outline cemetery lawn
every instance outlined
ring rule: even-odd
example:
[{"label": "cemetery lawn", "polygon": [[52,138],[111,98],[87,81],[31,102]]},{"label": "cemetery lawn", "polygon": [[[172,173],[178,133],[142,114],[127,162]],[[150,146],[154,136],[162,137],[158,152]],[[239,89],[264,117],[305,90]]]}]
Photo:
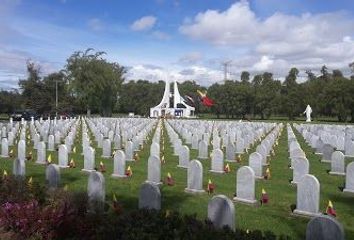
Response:
[{"label": "cemetery lawn", "polygon": [[[271,180],[256,180],[256,198],[260,199],[262,187],[269,194],[270,202],[266,205],[254,207],[238,203],[235,205],[236,219],[236,228],[266,231],[271,231],[278,235],[287,235],[295,239],[304,239],[308,219],[291,215],[291,208],[296,202],[296,187],[289,183],[292,177],[292,171],[288,168],[289,162],[286,127],[284,127],[278,145],[274,148],[276,156],[272,156],[270,164]],[[176,182],[174,186],[163,185],[161,189],[163,210],[176,210],[185,214],[197,214],[198,218],[205,219],[207,215],[207,205],[213,195],[223,194],[232,199],[236,189],[236,172],[239,167],[248,164],[248,153],[243,154],[241,163],[229,163],[232,171],[228,174],[214,174],[209,172],[210,166],[210,159],[202,160],[204,175],[204,188],[206,189],[208,179],[212,180],[216,187],[215,193],[211,195],[206,194],[196,195],[188,194],[184,192],[187,180],[187,169],[177,168],[178,157],[173,155],[173,151],[166,132],[164,130],[165,154],[166,163],[162,165],[162,179],[164,180],[169,171]],[[332,201],[337,212],[337,219],[344,225],[346,239],[354,239],[354,195],[344,193],[339,189],[344,186],[345,177],[329,175],[326,171],[330,169],[330,164],[320,163],[320,157],[314,154],[312,150],[305,142],[298,132],[293,128],[295,134],[310,163],[310,174],[314,174],[320,182],[320,211],[325,212],[328,200]],[[137,209],[140,185],[147,179],[147,161],[149,156],[152,133],[149,134],[150,140],[139,153],[140,160],[126,163],[132,167],[133,174],[132,178],[118,179],[110,177],[113,171],[113,159],[101,159],[102,150],[93,145],[96,149],[96,167],[102,160],[108,171],[104,173],[106,185],[106,200],[111,203],[114,192],[126,211]],[[81,141],[81,131],[78,131],[75,144],[77,152],[69,154],[69,159],[74,159],[77,167],[73,169],[61,169],[61,186],[67,185],[69,191],[86,192],[88,175],[82,172],[83,164]],[[33,161],[26,161],[26,177],[32,177],[34,182],[45,183],[45,166],[35,164],[36,151],[33,151]],[[5,168],[8,173],[12,173],[12,159],[1,159],[1,173]],[[190,159],[197,159],[197,151],[192,149]],[[57,164],[57,152],[52,152],[52,161]],[[32,150],[32,144],[27,146],[27,153]],[[14,150],[14,156],[17,155],[17,148],[9,148]],[[259,142],[248,152],[252,153]]]}]

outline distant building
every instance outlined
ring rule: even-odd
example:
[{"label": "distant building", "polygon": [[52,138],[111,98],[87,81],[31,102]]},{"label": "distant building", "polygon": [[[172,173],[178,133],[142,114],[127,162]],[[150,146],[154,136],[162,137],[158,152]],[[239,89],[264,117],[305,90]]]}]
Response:
[{"label": "distant building", "polygon": [[157,106],[150,108],[150,117],[166,117],[164,116],[174,117],[181,118],[179,117],[191,118],[195,117],[195,108],[191,106],[188,105],[185,101],[180,95],[178,88],[178,85],[176,81],[173,82],[173,91],[171,92],[170,86],[170,82],[166,81],[166,83],[163,97],[161,101]]}]

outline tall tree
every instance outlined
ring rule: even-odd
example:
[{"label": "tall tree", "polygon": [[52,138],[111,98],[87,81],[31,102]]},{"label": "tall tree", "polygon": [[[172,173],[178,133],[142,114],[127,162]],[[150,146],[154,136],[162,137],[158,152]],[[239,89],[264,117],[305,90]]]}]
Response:
[{"label": "tall tree", "polygon": [[27,71],[28,75],[27,79],[19,79],[19,86],[22,91],[22,95],[24,103],[24,107],[38,112],[38,113],[42,113],[48,110],[49,106],[47,106],[47,101],[44,89],[44,85],[41,80],[40,73],[40,66],[31,61],[27,61]]},{"label": "tall tree", "polygon": [[291,121],[292,120],[301,112],[301,104],[300,89],[298,83],[296,82],[299,72],[300,71],[296,68],[291,68],[283,84],[282,89],[282,100],[283,104],[282,107],[284,112],[288,117]]},{"label": "tall tree", "polygon": [[67,59],[66,70],[67,76],[71,86],[71,88],[76,97],[82,101],[86,106],[88,115],[90,114],[91,110],[96,108],[104,116],[111,116],[114,108],[117,103],[118,93],[124,80],[123,75],[125,73],[125,69],[117,63],[111,63],[102,57],[106,54],[103,52],[94,52],[94,50],[90,48],[84,52],[78,51],[73,54]]},{"label": "tall tree", "polygon": [[250,73],[247,71],[242,71],[240,78],[241,78],[241,82],[244,83],[249,82],[250,78]]}]

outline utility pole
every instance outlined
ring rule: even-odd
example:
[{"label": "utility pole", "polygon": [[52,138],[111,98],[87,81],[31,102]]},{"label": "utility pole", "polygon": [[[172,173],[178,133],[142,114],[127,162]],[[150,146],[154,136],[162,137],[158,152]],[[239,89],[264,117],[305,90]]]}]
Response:
[{"label": "utility pole", "polygon": [[230,65],[232,61],[230,60],[228,61],[226,61],[222,63],[223,67],[224,77],[224,81],[225,81],[229,80],[227,78],[228,71],[228,68]]},{"label": "utility pole", "polygon": [[56,118],[58,114],[58,80],[55,80],[56,95],[55,103],[56,111]]}]

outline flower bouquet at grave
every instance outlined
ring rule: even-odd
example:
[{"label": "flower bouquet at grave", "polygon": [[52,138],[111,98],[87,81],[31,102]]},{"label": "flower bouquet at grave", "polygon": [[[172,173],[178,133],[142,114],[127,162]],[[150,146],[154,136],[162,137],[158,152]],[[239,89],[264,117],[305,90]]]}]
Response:
[{"label": "flower bouquet at grave", "polygon": [[101,160],[99,166],[99,171],[103,173],[107,172],[106,171],[106,169],[104,164]]},{"label": "flower bouquet at grave", "polygon": [[26,157],[26,158],[28,161],[32,160],[32,151],[30,151]]},{"label": "flower bouquet at grave", "polygon": [[168,186],[172,186],[176,183],[175,182],[170,173],[168,171],[167,176],[165,181],[165,185],[166,183]]},{"label": "flower bouquet at grave", "polygon": [[161,158],[161,163],[164,164],[165,164],[165,158],[163,154]]},{"label": "flower bouquet at grave", "polygon": [[69,168],[76,168],[76,165],[74,160],[72,158],[69,163]]},{"label": "flower bouquet at grave", "polygon": [[236,162],[240,163],[242,160],[242,158],[240,154],[238,156],[237,154],[235,161],[236,159]]},{"label": "flower bouquet at grave", "polygon": [[46,161],[48,165],[52,163],[52,158],[51,154],[50,154],[47,159],[47,161]]},{"label": "flower bouquet at grave", "polygon": [[229,165],[228,162],[224,168],[224,172],[226,173],[229,173],[231,170]]},{"label": "flower bouquet at grave", "polygon": [[30,177],[27,183],[27,185],[30,189],[33,185],[33,179],[34,178]]},{"label": "flower bouquet at grave", "polygon": [[133,157],[134,161],[139,161],[140,159],[140,157],[138,153],[135,153]]},{"label": "flower bouquet at grave", "polygon": [[5,180],[8,178],[8,174],[6,170],[4,170],[3,173],[2,179]]},{"label": "flower bouquet at grave", "polygon": [[129,165],[125,173],[125,174],[127,177],[131,177],[133,175],[132,168],[129,166],[131,165]]},{"label": "flower bouquet at grave", "polygon": [[72,151],[74,153],[76,153],[76,147],[74,147]]},{"label": "flower bouquet at grave", "polygon": [[332,216],[332,217],[336,217],[337,216],[336,211],[331,200],[329,200],[328,203],[328,205],[326,209],[326,214]]},{"label": "flower bouquet at grave", "polygon": [[12,148],[9,153],[9,157],[12,158],[14,156],[14,152]]},{"label": "flower bouquet at grave", "polygon": [[269,166],[266,170],[264,178],[266,180],[270,180],[271,177],[271,173],[269,168]]},{"label": "flower bouquet at grave", "polygon": [[117,199],[116,195],[113,192],[113,197],[112,206],[113,212],[118,215],[122,213],[123,209],[122,205]]},{"label": "flower bouquet at grave", "polygon": [[211,180],[210,178],[208,181],[207,190],[208,194],[210,194],[214,193],[216,185],[215,187],[215,185]]},{"label": "flower bouquet at grave", "polygon": [[261,201],[260,199],[261,205],[266,204],[269,202],[269,197],[267,193],[264,188],[262,188]]}]

